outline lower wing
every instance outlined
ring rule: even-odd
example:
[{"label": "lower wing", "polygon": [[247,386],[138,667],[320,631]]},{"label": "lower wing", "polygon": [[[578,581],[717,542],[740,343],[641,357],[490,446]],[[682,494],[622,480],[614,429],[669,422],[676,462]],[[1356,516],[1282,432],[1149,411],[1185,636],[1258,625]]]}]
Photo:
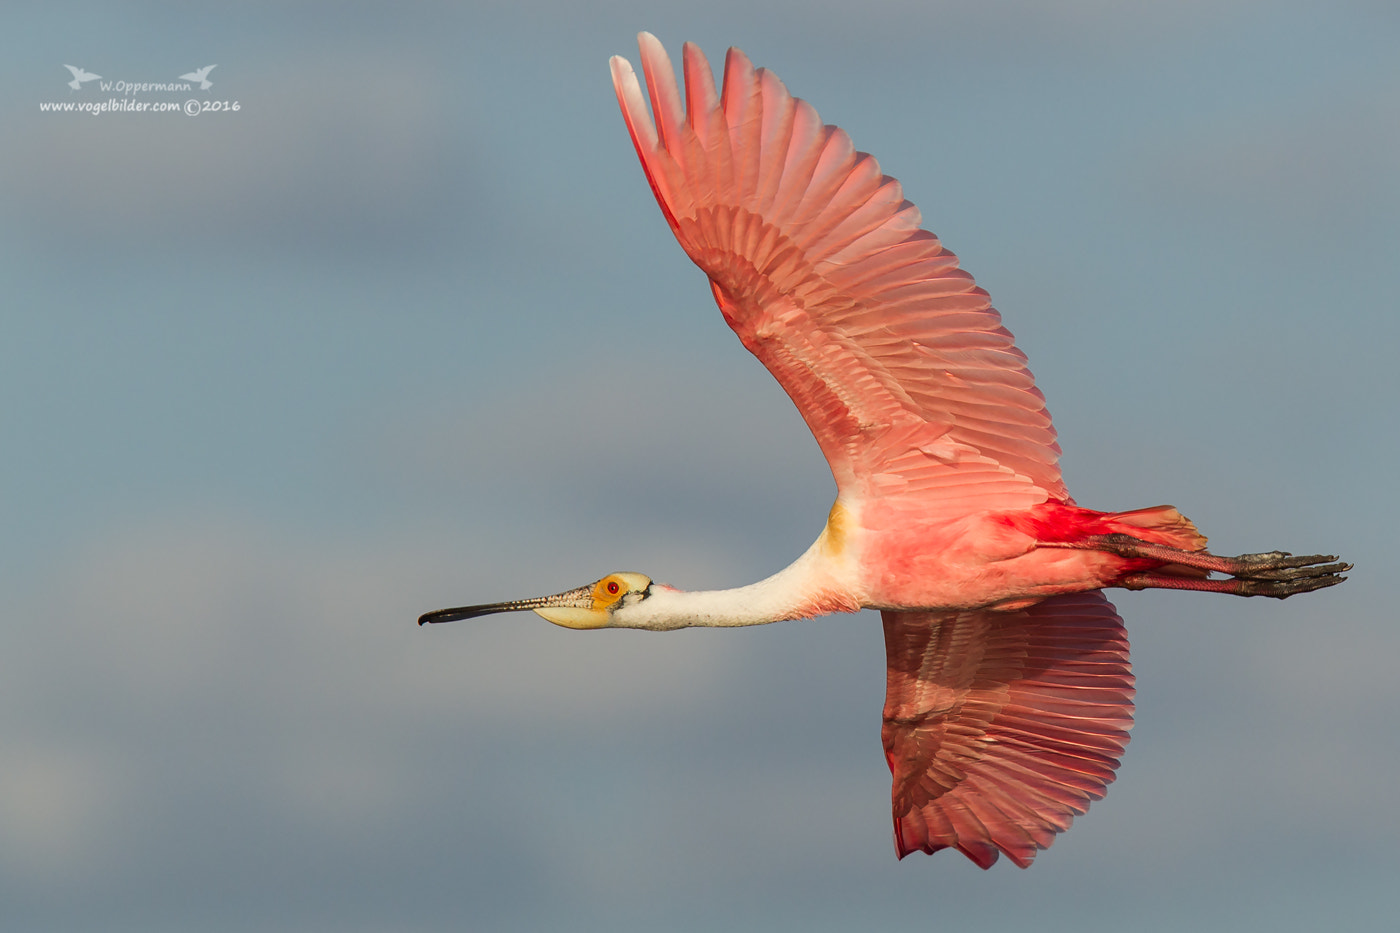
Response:
[{"label": "lower wing", "polygon": [[898,856],[956,847],[982,868],[989,868],[1002,852],[1023,868],[1097,798],[1102,797],[1118,766],[1132,722],[1134,692],[1127,639],[1121,619],[1101,591],[1057,596],[1018,611],[883,612],[888,668],[882,739],[893,778],[892,799]]}]

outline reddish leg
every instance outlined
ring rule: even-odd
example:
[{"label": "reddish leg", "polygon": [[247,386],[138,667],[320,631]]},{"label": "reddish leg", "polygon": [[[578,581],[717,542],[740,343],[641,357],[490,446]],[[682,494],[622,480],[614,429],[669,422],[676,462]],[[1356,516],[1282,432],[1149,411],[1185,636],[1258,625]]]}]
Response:
[{"label": "reddish leg", "polygon": [[1342,574],[1351,569],[1353,565],[1339,561],[1335,555],[1296,556],[1280,551],[1222,557],[1203,551],[1187,551],[1138,539],[1126,534],[1093,535],[1076,542],[1043,545],[1099,550],[1126,558],[1228,574],[1230,579],[1212,579],[1146,570],[1127,573],[1114,585],[1129,589],[1164,588],[1281,598],[1335,585],[1347,579]]}]

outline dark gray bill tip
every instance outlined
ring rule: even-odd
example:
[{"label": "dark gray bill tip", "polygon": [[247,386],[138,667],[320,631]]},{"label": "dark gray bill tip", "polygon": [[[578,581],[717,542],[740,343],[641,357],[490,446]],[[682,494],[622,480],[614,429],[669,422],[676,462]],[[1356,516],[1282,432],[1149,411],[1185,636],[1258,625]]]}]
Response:
[{"label": "dark gray bill tip", "polygon": [[418,625],[444,623],[473,618],[501,612],[517,611],[530,607],[507,603],[441,609],[420,615]]},{"label": "dark gray bill tip", "polygon": [[444,609],[426,613],[420,616],[418,620],[419,625],[440,623],[453,621],[464,618],[460,610],[454,609]]}]

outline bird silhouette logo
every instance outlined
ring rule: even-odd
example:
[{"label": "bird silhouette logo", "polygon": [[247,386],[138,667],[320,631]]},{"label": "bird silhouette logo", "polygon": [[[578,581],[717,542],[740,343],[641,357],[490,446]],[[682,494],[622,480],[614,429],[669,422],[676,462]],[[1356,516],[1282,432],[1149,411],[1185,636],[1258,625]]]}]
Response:
[{"label": "bird silhouette logo", "polygon": [[180,80],[191,81],[196,81],[200,82],[200,90],[207,90],[212,86],[212,82],[207,79],[209,72],[217,65],[209,65],[190,73],[184,74],[180,76]]},{"label": "bird silhouette logo", "polygon": [[101,76],[96,74],[87,72],[79,67],[68,65],[63,65],[73,74],[73,80],[67,83],[69,87],[75,90],[80,89],[82,83],[100,78]]}]

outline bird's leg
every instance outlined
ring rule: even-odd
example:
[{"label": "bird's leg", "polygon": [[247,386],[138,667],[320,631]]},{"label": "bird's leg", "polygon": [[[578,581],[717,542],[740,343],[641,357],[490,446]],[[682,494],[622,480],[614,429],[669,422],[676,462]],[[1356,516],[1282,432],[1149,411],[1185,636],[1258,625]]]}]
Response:
[{"label": "bird's leg", "polygon": [[1352,568],[1351,563],[1339,562],[1335,555],[1294,556],[1287,552],[1278,551],[1223,557],[1204,551],[1188,551],[1139,539],[1125,533],[1089,536],[1077,541],[1042,545],[1099,550],[1129,559],[1155,561],[1163,564],[1228,574],[1231,579],[1211,579],[1149,570],[1126,573],[1112,585],[1130,589],[1165,588],[1280,598],[1335,585],[1347,579],[1342,574]]}]

